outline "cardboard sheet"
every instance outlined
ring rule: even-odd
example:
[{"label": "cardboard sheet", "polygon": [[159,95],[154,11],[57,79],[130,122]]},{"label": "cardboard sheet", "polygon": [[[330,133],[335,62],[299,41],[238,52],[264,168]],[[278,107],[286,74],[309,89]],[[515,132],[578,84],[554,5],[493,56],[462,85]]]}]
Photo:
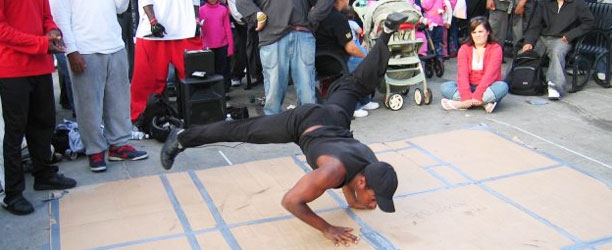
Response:
[{"label": "cardboard sheet", "polygon": [[[370,145],[379,159],[391,163],[397,171],[400,182],[395,197],[396,213],[385,213],[378,210],[368,211],[348,209],[340,190],[331,190],[309,205],[321,216],[333,224],[353,228],[362,239],[358,245],[351,245],[348,249],[612,249],[612,190],[609,186],[568,166],[487,130],[468,129]],[[303,156],[291,156],[215,168],[145,177],[76,188],[51,205],[51,246],[63,249],[109,248],[114,249],[338,249],[317,231],[294,217],[279,205],[283,196],[309,169]]]}]

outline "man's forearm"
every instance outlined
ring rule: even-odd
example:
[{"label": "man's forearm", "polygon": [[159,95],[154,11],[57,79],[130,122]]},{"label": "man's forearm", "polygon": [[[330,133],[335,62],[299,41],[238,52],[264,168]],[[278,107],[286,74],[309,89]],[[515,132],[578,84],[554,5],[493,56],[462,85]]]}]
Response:
[{"label": "man's forearm", "polygon": [[323,233],[332,226],[322,218],[314,213],[307,204],[294,201],[284,198],[282,202],[282,206],[292,214],[302,221]]}]

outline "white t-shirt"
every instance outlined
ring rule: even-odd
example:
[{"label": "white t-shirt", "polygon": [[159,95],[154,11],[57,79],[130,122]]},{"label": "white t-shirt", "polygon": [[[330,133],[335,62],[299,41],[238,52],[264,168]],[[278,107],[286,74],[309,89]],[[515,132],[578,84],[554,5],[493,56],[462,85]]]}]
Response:
[{"label": "white t-shirt", "polygon": [[80,54],[91,54],[95,53],[110,54],[119,51],[125,47],[122,39],[121,28],[117,20],[117,14],[125,12],[128,8],[129,0],[73,0],[69,1],[65,0],[50,0],[50,5],[54,20],[62,32],[62,36],[66,46],[66,55],[78,50]]},{"label": "white t-shirt", "polygon": [[[140,18],[138,27],[136,33],[136,37],[152,40],[179,40],[187,38],[191,38],[195,36],[196,28],[196,13],[194,10],[194,6],[199,6],[200,0],[138,0],[139,14]],[[144,11],[143,7],[149,5],[153,5],[154,12],[158,23],[164,26],[167,34],[163,38],[153,37],[151,31],[151,26],[148,17]]]}]

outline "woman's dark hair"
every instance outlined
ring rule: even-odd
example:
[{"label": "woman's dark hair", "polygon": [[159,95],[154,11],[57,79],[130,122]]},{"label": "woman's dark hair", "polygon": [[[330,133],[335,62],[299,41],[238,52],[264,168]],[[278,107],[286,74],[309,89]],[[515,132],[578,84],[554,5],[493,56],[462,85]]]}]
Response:
[{"label": "woman's dark hair", "polygon": [[483,25],[483,26],[489,33],[487,40],[487,43],[496,43],[497,41],[493,36],[491,27],[486,17],[482,16],[477,16],[470,19],[470,29],[468,37],[467,42],[469,45],[474,46],[474,42],[472,38],[471,34],[478,26]]}]

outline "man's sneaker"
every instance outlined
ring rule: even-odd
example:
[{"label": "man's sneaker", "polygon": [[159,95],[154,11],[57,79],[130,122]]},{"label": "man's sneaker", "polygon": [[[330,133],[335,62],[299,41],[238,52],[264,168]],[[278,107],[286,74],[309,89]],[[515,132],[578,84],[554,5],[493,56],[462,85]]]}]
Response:
[{"label": "man's sneaker", "polygon": [[175,158],[178,154],[184,150],[178,141],[178,135],[185,129],[173,128],[170,132],[162,148],[160,155],[160,160],[163,168],[168,170],[172,167]]},{"label": "man's sneaker", "polygon": [[602,72],[598,73],[597,72],[597,76],[598,80],[603,81],[605,81],[606,76],[605,73],[600,73]]},{"label": "man's sneaker", "polygon": [[72,188],[76,186],[76,182],[74,179],[66,177],[62,174],[55,173],[53,176],[45,178],[35,178],[34,183],[34,190],[56,190],[67,189]]},{"label": "man's sneaker", "polygon": [[370,102],[365,105],[362,106],[362,109],[365,110],[374,110],[379,108],[380,107],[379,103],[370,101]]},{"label": "man's sneaker", "polygon": [[241,84],[241,79],[231,79],[231,86],[234,87],[239,87]]},{"label": "man's sneaker", "polygon": [[4,201],[2,205],[6,210],[13,214],[18,215],[26,215],[31,213],[34,212],[34,208],[30,202],[26,200],[23,196],[19,195],[9,200],[4,199]]},{"label": "man's sneaker", "polygon": [[368,111],[367,111],[363,109],[357,109],[359,110],[355,110],[353,115],[355,118],[359,118],[368,116]]},{"label": "man's sneaker", "polygon": [[107,168],[105,160],[105,153],[103,150],[102,152],[90,155],[88,155],[89,164],[91,172],[101,172],[106,170]]},{"label": "man's sneaker", "polygon": [[548,84],[548,90],[547,88],[548,94],[548,99],[551,100],[559,100],[560,98],[560,93],[556,90],[556,86],[553,82],[549,81]]},{"label": "man's sneaker", "polygon": [[383,27],[383,31],[388,34],[392,33],[398,30],[400,25],[406,21],[409,17],[407,14],[395,12],[390,14],[389,14],[384,22]]},{"label": "man's sneaker", "polygon": [[148,158],[148,154],[144,151],[139,151],[137,150],[133,147],[129,145],[119,146],[115,146],[111,145],[109,149],[109,155],[108,157],[109,161],[115,161],[130,160],[132,161],[144,159]]}]

